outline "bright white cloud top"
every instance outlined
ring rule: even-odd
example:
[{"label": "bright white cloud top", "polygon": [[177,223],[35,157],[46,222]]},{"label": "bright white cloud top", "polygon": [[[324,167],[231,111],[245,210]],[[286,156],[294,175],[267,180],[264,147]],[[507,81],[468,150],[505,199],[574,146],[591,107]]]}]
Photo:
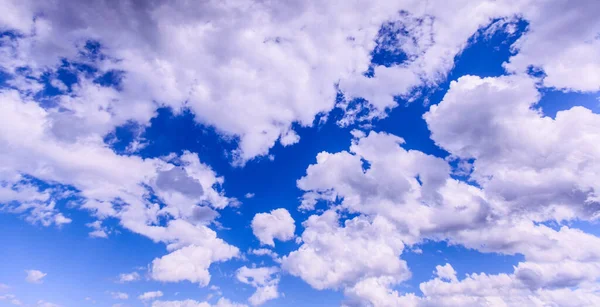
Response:
[{"label": "bright white cloud top", "polygon": [[256,214],[252,220],[251,225],[253,233],[259,240],[261,244],[275,246],[274,239],[285,241],[291,240],[294,236],[295,228],[295,222],[288,211],[282,207],[271,211],[270,213],[262,213]]},{"label": "bright white cloud top", "polygon": [[[0,223],[8,229],[2,238],[0,273],[0,303],[30,306],[65,306],[129,304],[155,307],[332,306],[600,306],[600,234],[597,230],[600,204],[600,2],[592,0],[326,1],[166,1],[53,1],[7,0],[0,2],[0,174]],[[456,260],[486,259],[468,266]]]},{"label": "bright white cloud top", "polygon": [[27,270],[25,271],[27,275],[26,277],[26,281],[30,283],[42,283],[43,281],[42,279],[48,274],[38,270]]}]

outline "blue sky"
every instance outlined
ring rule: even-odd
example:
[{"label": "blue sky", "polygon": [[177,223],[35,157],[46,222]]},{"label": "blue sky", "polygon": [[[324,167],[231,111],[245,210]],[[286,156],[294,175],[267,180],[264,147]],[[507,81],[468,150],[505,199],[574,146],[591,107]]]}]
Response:
[{"label": "blue sky", "polygon": [[593,1],[526,1],[488,1],[427,4],[409,1],[306,2],[268,3],[250,1],[210,2],[195,5],[168,1],[42,4],[34,1],[8,1],[0,5],[6,16],[0,17],[0,219],[4,234],[0,238],[0,306],[150,306],[154,307],[301,306],[594,306],[600,304],[600,254],[597,221],[599,209],[600,75],[599,5]]}]

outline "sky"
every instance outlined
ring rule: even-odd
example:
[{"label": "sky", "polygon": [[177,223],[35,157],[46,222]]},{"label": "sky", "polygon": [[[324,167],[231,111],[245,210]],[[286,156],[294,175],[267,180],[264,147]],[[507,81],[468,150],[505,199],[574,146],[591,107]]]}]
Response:
[{"label": "sky", "polygon": [[300,1],[214,0],[201,1],[131,0],[75,1],[0,0],[0,241],[0,306],[63,307],[94,306],[182,307],[301,306],[600,306],[600,112],[600,2],[592,0],[417,1],[413,0]]}]

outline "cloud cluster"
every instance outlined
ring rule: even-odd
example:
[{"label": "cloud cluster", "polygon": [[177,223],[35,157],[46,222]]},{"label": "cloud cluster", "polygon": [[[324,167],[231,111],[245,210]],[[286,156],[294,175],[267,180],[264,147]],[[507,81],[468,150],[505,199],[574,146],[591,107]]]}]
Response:
[{"label": "cloud cluster", "polygon": [[[526,7],[528,1],[502,2],[487,0],[476,6],[465,0],[435,5],[412,0],[394,1],[295,1],[283,3],[238,1],[234,4],[210,1],[197,5],[181,2],[155,1],[148,3],[125,1],[118,3],[83,3],[60,0],[60,5],[36,2],[10,0],[6,6],[7,14],[18,18],[2,17],[0,28],[14,31],[16,36],[4,39],[0,62],[7,72],[13,75],[10,85],[34,91],[44,87],[20,73],[19,67],[28,67],[33,76],[60,68],[63,59],[82,62],[95,68],[95,79],[118,75],[118,89],[100,86],[81,77],[75,86],[64,84],[52,74],[49,83],[54,89],[71,94],[58,100],[67,112],[57,112],[54,132],[70,140],[85,137],[91,133],[106,134],[116,126],[132,121],[145,125],[158,107],[167,106],[176,111],[186,108],[193,112],[197,121],[215,127],[221,134],[239,139],[235,163],[242,164],[255,157],[266,155],[278,140],[284,147],[300,141],[291,125],[311,126],[320,115],[329,113],[335,106],[338,90],[344,93],[345,101],[336,105],[347,113],[341,123],[384,116],[387,109],[397,106],[394,96],[410,97],[414,87],[439,83],[454,65],[454,57],[463,50],[474,33],[495,19],[513,17]],[[372,53],[380,50],[403,55],[406,59],[397,63],[371,63]],[[368,103],[357,106],[351,103],[354,98],[364,98]],[[363,75],[370,69],[374,70],[371,77]],[[72,124],[78,124],[78,130],[68,129]]]},{"label": "cloud cluster", "polygon": [[175,301],[155,301],[152,303],[152,307],[247,307],[247,305],[242,304],[234,303],[229,300],[224,298],[220,298],[216,304],[211,304],[207,302],[201,302],[193,300]]},{"label": "cloud cluster", "polygon": [[258,306],[270,300],[276,299],[281,295],[278,291],[278,286],[280,279],[278,274],[280,270],[276,267],[267,267],[249,268],[244,266],[237,270],[236,276],[237,280],[245,284],[253,286],[256,290],[248,299],[251,305]]},{"label": "cloud cluster", "polygon": [[[404,139],[385,133],[353,131],[355,137],[349,150],[337,153],[319,153],[316,164],[308,167],[306,176],[298,180],[298,187],[306,191],[301,207],[312,210],[322,199],[330,204],[331,209],[320,215],[312,216],[305,224],[302,247],[283,260],[284,268],[303,279],[317,289],[342,287],[352,302],[380,306],[415,305],[482,305],[502,302],[509,305],[563,304],[568,296],[580,296],[569,304],[584,305],[597,300],[594,283],[597,278],[600,252],[595,242],[600,238],[566,226],[555,229],[539,223],[597,219],[599,210],[597,177],[600,173],[597,145],[600,140],[600,116],[580,106],[560,112],[553,118],[546,117],[534,107],[540,96],[532,79],[516,75],[495,78],[463,77],[454,82],[440,103],[431,107],[424,116],[435,142],[450,153],[449,160],[458,160],[471,164],[467,182],[454,179],[451,165],[446,160],[402,147]],[[402,254],[402,243],[412,244],[429,240],[445,240],[484,252],[524,255],[526,260],[517,265],[513,274],[473,275],[459,281],[451,265],[437,266],[437,279],[421,284],[423,297],[398,294],[392,287],[402,280],[385,270],[341,261],[340,251],[350,250],[350,261],[361,261],[360,251],[389,251],[388,260],[372,262],[373,254],[366,257],[370,263],[390,264]],[[363,241],[362,237],[370,234],[389,240],[397,236],[399,249],[390,244],[375,248],[373,238]],[[335,211],[359,214],[356,218],[346,221],[344,229],[339,227]],[[330,253],[343,268],[353,268],[345,271],[329,265],[332,260],[316,261]],[[360,219],[364,225],[353,231],[348,224]],[[330,235],[336,237],[341,229],[351,232],[338,239],[328,239]],[[501,293],[487,296],[485,291],[502,287]],[[368,228],[376,223],[390,225],[385,228]]]},{"label": "cloud cluster", "polygon": [[[536,105],[541,96],[539,87],[586,92],[600,91],[600,26],[598,1],[539,0],[474,1],[251,1],[66,1],[6,0],[0,18],[0,162],[0,210],[17,214],[32,224],[64,227],[73,221],[61,208],[65,204],[91,212],[90,237],[105,238],[111,234],[103,220],[115,219],[120,226],[166,246],[168,254],[151,261],[148,277],[163,282],[189,281],[205,287],[210,281],[210,265],[240,256],[239,249],[222,240],[211,227],[223,208],[239,202],[222,191],[223,179],[194,152],[143,158],[135,154],[146,142],[141,135],[161,106],[178,113],[189,109],[197,122],[211,127],[238,147],[230,155],[237,167],[266,154],[277,143],[288,147],[302,140],[293,129],[327,119],[334,107],[342,110],[341,126],[384,117],[401,100],[412,101],[423,87],[436,87],[453,68],[455,59],[478,31],[487,27],[484,37],[499,29],[514,34],[517,21],[527,22],[527,28],[511,47],[513,52],[503,67],[510,75],[495,77],[464,76],[452,82],[442,101],[423,115],[435,143],[450,155],[445,159],[407,148],[401,137],[382,132],[355,131],[350,149],[335,153],[321,152],[296,185],[304,192],[300,209],[307,211],[328,207],[304,221],[300,248],[282,257],[267,249],[252,249],[254,255],[270,255],[286,271],[318,289],[343,289],[350,305],[398,306],[487,305],[599,305],[596,281],[600,276],[599,238],[568,226],[553,227],[564,222],[597,220],[600,207],[600,150],[600,116],[585,108],[575,107],[548,118]],[[471,274],[461,279],[450,264],[438,265],[433,279],[421,284],[422,296],[398,293],[394,287],[412,275],[401,256],[405,248],[427,240],[444,241],[485,252],[525,255],[510,274]],[[284,208],[257,214],[250,224],[261,245],[275,246],[275,240],[286,241],[295,238],[295,221]],[[237,271],[236,279],[257,289],[248,301],[254,306],[279,297],[279,267],[243,267]],[[112,150],[108,137],[127,124],[139,130],[124,152]],[[186,301],[154,301],[152,306],[211,306],[208,302]],[[46,273],[30,269],[26,281],[40,284]],[[119,276],[120,283],[140,280],[138,272]],[[142,300],[157,299],[162,291],[140,294]],[[378,60],[377,53],[390,53],[396,60]],[[215,306],[242,306],[221,298]],[[54,305],[40,300],[39,306]]]}]

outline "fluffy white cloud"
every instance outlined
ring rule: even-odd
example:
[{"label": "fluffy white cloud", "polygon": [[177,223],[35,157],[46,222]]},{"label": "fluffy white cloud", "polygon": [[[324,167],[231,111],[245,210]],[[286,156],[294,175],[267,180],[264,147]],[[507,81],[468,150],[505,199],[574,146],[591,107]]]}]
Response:
[{"label": "fluffy white cloud", "polygon": [[150,292],[146,292],[138,296],[139,299],[144,301],[153,300],[163,296],[163,295],[162,291],[148,291]]},{"label": "fluffy white cloud", "polygon": [[55,225],[59,227],[62,225],[70,223],[72,220],[66,217],[56,208],[56,204],[52,198],[65,193],[60,187],[51,187],[42,190],[22,176],[4,168],[0,170],[0,210],[12,213],[23,215],[28,222],[45,226]]},{"label": "fluffy white cloud", "polygon": [[[81,61],[100,67],[99,74],[111,69],[125,72],[118,91],[89,84],[75,87],[78,95],[60,102],[72,113],[59,114],[66,126],[78,123],[78,130],[59,129],[72,137],[85,135],[90,132],[105,133],[129,120],[146,124],[159,106],[170,106],[176,111],[187,108],[194,112],[198,121],[216,127],[223,135],[239,137],[239,148],[235,153],[238,164],[266,153],[278,141],[285,146],[298,142],[299,137],[291,128],[293,123],[310,127],[319,114],[325,114],[334,108],[337,89],[342,90],[348,99],[363,97],[369,101],[367,118],[383,116],[387,108],[396,106],[393,95],[408,96],[415,86],[438,83],[454,65],[454,58],[468,43],[469,37],[495,19],[518,14],[524,0],[511,2],[485,1],[475,6],[469,1],[456,1],[434,5],[415,0],[392,1],[297,1],[278,3],[243,0],[233,4],[210,1],[197,5],[159,1],[143,4],[131,1],[116,5],[60,1],[61,5],[11,0],[7,10],[20,17],[19,23],[8,17],[1,22],[5,28],[13,28],[21,34],[15,39],[6,41],[0,60],[6,71],[18,76],[11,83],[22,88],[31,88],[36,85],[17,73],[16,67],[29,66],[35,75],[46,69],[53,69],[64,59]],[[377,41],[380,49],[396,54],[406,54],[407,61],[389,66],[375,65],[373,79],[362,75],[368,69]],[[94,55],[86,58],[81,54],[91,54],[82,47],[87,39],[99,41],[104,58]],[[351,121],[359,112],[346,102],[338,105],[348,113],[343,122]],[[88,18],[72,17],[73,10]],[[379,37],[382,25],[387,35]],[[65,86],[55,81],[57,89]]]},{"label": "fluffy white cloud", "polygon": [[173,301],[154,301],[151,307],[247,307],[247,305],[242,304],[234,303],[229,300],[224,298],[220,298],[216,304],[211,304],[207,302],[201,302],[193,300]]},{"label": "fluffy white cloud", "polygon": [[61,307],[60,305],[49,302],[43,300],[39,300],[36,305],[38,307]]},{"label": "fluffy white cloud", "polygon": [[102,222],[99,220],[96,221],[91,223],[87,223],[86,226],[91,228],[93,229],[88,235],[93,238],[108,238],[108,234],[106,228],[102,226]]},{"label": "fluffy white cloud", "polygon": [[456,272],[452,266],[448,263],[444,264],[446,265],[440,266],[442,265],[437,265],[434,273],[441,279],[444,280],[453,281],[457,281]]},{"label": "fluffy white cloud", "polygon": [[[155,241],[168,243],[170,250],[192,244],[203,246],[212,244],[216,237],[214,232],[202,224],[207,224],[206,210],[207,205],[219,210],[225,207],[233,200],[226,197],[220,186],[224,182],[208,166],[200,162],[197,155],[187,152],[178,157],[173,155],[162,159],[142,159],[138,157],[119,155],[106,147],[101,139],[93,138],[82,141],[66,141],[53,135],[52,130],[54,121],[52,116],[56,110],[46,110],[32,100],[14,91],[2,91],[0,95],[1,122],[0,127],[0,157],[5,162],[1,178],[18,178],[23,173],[45,181],[56,182],[75,187],[83,199],[82,208],[89,210],[101,220],[108,217],[118,218],[122,226],[132,231],[146,236]],[[29,204],[36,204],[30,210],[28,219],[41,220],[43,224],[71,222],[54,208],[54,199],[64,198],[64,193],[44,191],[46,194],[35,193],[35,187],[21,185],[12,185],[9,191],[18,191],[22,201],[17,208],[30,208]],[[93,236],[106,237],[106,231],[98,222],[89,225],[94,229]],[[162,207],[149,201],[147,197],[153,191],[167,205]],[[167,227],[157,226],[159,217],[170,222]],[[209,210],[209,222],[216,215]],[[27,209],[13,209],[23,213]]]},{"label": "fluffy white cloud", "polygon": [[22,306],[23,304],[15,295],[11,294],[2,294],[4,295],[0,295],[0,301],[6,301],[11,304],[17,306]]},{"label": "fluffy white cloud", "polygon": [[274,239],[278,239],[282,241],[287,241],[293,239],[295,230],[295,222],[288,211],[283,208],[273,210],[269,213],[259,213],[255,215],[251,223],[252,231],[262,244],[273,246],[275,246]]},{"label": "fluffy white cloud", "polygon": [[282,267],[292,274],[300,277],[316,289],[335,289],[354,284],[362,279],[372,277],[386,277],[397,283],[410,277],[410,273],[405,262],[399,258],[404,248],[404,244],[399,236],[396,228],[384,218],[376,218],[372,221],[364,217],[358,217],[344,221],[343,226],[339,226],[339,216],[333,211],[329,210],[320,215],[312,215],[304,224],[305,230],[302,236],[303,245],[297,250],[282,258]]},{"label": "fluffy white cloud", "polygon": [[237,270],[236,277],[240,282],[251,285],[256,288],[256,292],[252,294],[248,300],[252,306],[259,306],[270,300],[277,299],[280,295],[278,291],[279,277],[279,269],[276,267],[269,267],[249,268],[245,266]]},{"label": "fluffy white cloud", "polygon": [[[567,284],[550,286],[545,288],[539,287],[531,287],[527,279],[519,278],[519,271],[528,263],[520,263],[513,274],[507,274],[489,275],[484,273],[478,274],[470,274],[460,281],[455,278],[443,280],[442,276],[420,284],[420,288],[423,293],[422,298],[411,294],[400,295],[395,291],[387,291],[378,285],[372,284],[370,288],[366,285],[358,289],[352,289],[353,294],[357,294],[361,297],[369,297],[374,306],[395,306],[399,305],[408,306],[525,306],[592,306],[598,304],[600,297],[597,293],[599,287],[593,283],[589,283],[577,288],[570,287],[576,284],[569,280],[571,272],[570,264],[556,272],[552,270],[559,268],[561,264],[545,268],[545,273],[560,275]],[[360,293],[365,290],[371,290],[371,293]],[[383,291],[375,296],[373,291]],[[450,265],[446,264],[447,269],[453,269]]]},{"label": "fluffy white cloud", "polygon": [[117,299],[125,300],[129,298],[129,295],[127,293],[119,292],[112,292],[110,293],[112,297],[112,298]]},{"label": "fluffy white cloud", "polygon": [[[334,108],[338,89],[346,98],[336,106],[346,113],[340,124],[383,116],[396,105],[395,95],[410,101],[414,87],[439,83],[454,65],[454,60],[476,31],[501,17],[493,28],[520,17],[529,23],[527,32],[512,46],[515,53],[504,66],[516,75],[498,78],[464,77],[453,83],[443,101],[424,115],[435,142],[451,154],[470,183],[456,180],[448,161],[402,147],[403,139],[384,133],[356,134],[349,151],[320,154],[297,184],[305,192],[301,209],[313,210],[320,199],[331,202],[331,209],[306,220],[302,246],[282,260],[285,268],[317,288],[343,288],[349,297],[378,306],[429,303],[442,296],[448,304],[486,304],[532,305],[544,303],[594,305],[593,286],[582,285],[597,278],[597,248],[574,242],[596,242],[596,237],[568,227],[555,230],[539,222],[598,218],[599,116],[581,107],[561,112],[553,119],[542,115],[534,106],[539,98],[536,81],[523,76],[533,66],[547,74],[538,85],[568,90],[593,91],[600,89],[597,1],[538,0],[425,2],[421,1],[309,1],[263,2],[250,1],[189,3],[121,1],[117,6],[106,2],[8,0],[3,2],[0,29],[19,33],[0,37],[0,67],[9,77],[0,99],[0,209],[18,214],[31,223],[60,226],[72,222],[55,204],[65,196],[61,187],[41,188],[25,179],[30,177],[75,188],[83,201],[79,207],[90,211],[99,221],[91,224],[92,236],[105,237],[102,219],[115,218],[125,228],[167,245],[169,254],[152,261],[151,278],[166,281],[188,280],[208,285],[210,264],[237,256],[240,251],[218,238],[208,226],[219,216],[217,210],[237,202],[222,192],[223,180],[193,152],[152,159],[114,153],[103,138],[125,123],[147,124],[160,106],[191,110],[199,122],[215,127],[220,134],[239,141],[233,156],[237,165],[266,154],[279,141],[284,147],[300,141],[292,125],[309,126]],[[444,240],[486,252],[522,254],[527,258],[511,275],[472,275],[459,282],[449,265],[438,268],[438,278],[425,285],[425,298],[399,294],[391,288],[409,276],[405,263],[399,258],[405,246],[425,239]],[[288,240],[294,237],[295,225],[287,210],[256,215],[251,228],[262,244],[274,246],[274,239]],[[64,60],[80,62],[98,69],[87,76],[68,64],[65,68],[77,74],[77,83],[68,86],[57,79],[56,69]],[[371,77],[364,76],[374,52],[383,51],[407,57],[402,64],[374,65]],[[124,72],[118,89],[91,82],[111,70]],[[59,92],[49,105],[36,100],[43,87],[42,73]],[[501,295],[479,296],[467,292],[486,281],[504,291]],[[278,292],[271,285],[257,289],[257,302]],[[83,46],[87,40],[99,41],[101,56]],[[137,137],[128,147],[131,154],[145,142]],[[355,106],[349,101],[360,96],[369,102]],[[339,224],[345,213],[358,215]],[[149,201],[149,195],[156,195],[163,205]],[[565,301],[569,293],[582,300]],[[568,271],[556,266],[563,260]],[[567,288],[571,281],[580,288]]]},{"label": "fluffy white cloud", "polygon": [[257,249],[251,249],[247,252],[250,254],[252,254],[258,256],[268,256],[272,258],[275,262],[280,262],[281,260],[278,254],[272,250],[264,248],[261,248]]},{"label": "fluffy white cloud", "polygon": [[121,283],[131,282],[136,281],[140,279],[140,277],[139,273],[135,272],[131,272],[133,273],[123,273],[118,276],[119,280],[117,280]]},{"label": "fluffy white cloud", "polygon": [[153,279],[161,281],[175,282],[185,280],[205,286],[210,282],[210,275],[208,269],[211,263],[230,259],[238,255],[239,249],[225,243],[219,239],[215,238],[211,242],[204,246],[190,245],[177,250],[153,261],[150,274]]},{"label": "fluffy white cloud", "polygon": [[[580,106],[558,113],[555,119],[543,116],[534,106],[540,96],[532,79],[514,76],[495,78],[481,78],[473,76],[465,76],[452,83],[448,92],[440,104],[432,107],[424,116],[432,133],[432,140],[459,159],[474,159],[473,170],[470,177],[484,189],[489,199],[502,201],[502,207],[497,207],[498,214],[507,215],[518,213],[537,221],[571,219],[575,218],[594,219],[600,210],[598,194],[600,187],[595,179],[600,172],[600,166],[596,162],[600,155],[595,144],[600,142],[600,116]],[[470,120],[463,120],[464,111],[471,113]]]},{"label": "fluffy white cloud", "polygon": [[[300,208],[313,210],[320,200],[328,202],[331,209],[320,217],[312,216],[305,224],[304,245],[283,259],[283,267],[291,273],[302,278],[315,288],[343,288],[351,304],[385,306],[429,304],[472,305],[503,303],[510,305],[560,304],[569,293],[586,297],[574,305],[595,301],[591,287],[597,278],[600,252],[596,246],[599,237],[565,226],[555,230],[539,222],[559,222],[577,219],[594,220],[598,215],[597,177],[600,173],[599,153],[595,144],[600,142],[600,117],[585,108],[577,107],[558,113],[555,119],[543,116],[541,112],[533,108],[540,96],[533,79],[516,75],[496,78],[463,77],[453,83],[440,104],[433,106],[424,116],[436,143],[451,154],[450,158],[473,166],[467,168],[458,164],[475,186],[452,178],[453,171],[448,161],[413,150],[402,149],[404,139],[384,133],[353,131],[354,139],[349,150],[337,153],[319,153],[316,164],[308,167],[306,176],[298,180],[298,187],[306,191]],[[355,262],[374,260],[372,252],[360,257],[362,250],[380,250],[360,241],[350,249],[348,258],[338,255],[322,262],[316,260],[330,253],[329,246],[338,246],[335,251],[345,250],[326,234],[346,230],[349,238],[339,241],[347,246],[354,236],[367,232],[365,226],[354,230],[347,225],[340,229],[335,211],[359,214],[354,220],[388,222],[390,228],[385,233],[393,233],[399,243],[416,243],[426,239],[441,240],[486,252],[524,255],[526,260],[518,265],[512,275],[484,276],[500,283],[507,278],[505,294],[489,298],[476,298],[461,289],[441,298],[439,292],[431,291],[421,298],[412,294],[402,295],[391,289],[399,281],[390,274],[376,274],[376,268],[368,267],[363,272]],[[452,267],[446,265],[436,267],[437,281],[421,286],[456,284],[458,279]],[[356,270],[340,270],[333,266],[333,258],[339,263]],[[399,249],[390,254],[397,258],[403,250]],[[382,260],[376,263],[394,263]],[[332,219],[324,219],[327,213]]]},{"label": "fluffy white cloud", "polygon": [[[505,65],[508,71],[523,73],[528,71],[531,67],[542,70],[546,76],[543,79],[543,85],[560,89],[582,91],[600,91],[600,38],[598,34],[600,30],[600,24],[595,13],[600,10],[600,4],[596,1],[584,1],[576,3],[566,0],[548,2],[542,1],[524,1],[525,5],[520,9],[522,18],[529,22],[527,31],[512,47],[516,52]],[[561,45],[556,49],[557,44]]]},{"label": "fluffy white cloud", "polygon": [[26,281],[30,283],[40,283],[44,282],[42,280],[47,274],[48,273],[44,273],[38,270],[27,270],[25,271],[27,275],[26,277]]}]

